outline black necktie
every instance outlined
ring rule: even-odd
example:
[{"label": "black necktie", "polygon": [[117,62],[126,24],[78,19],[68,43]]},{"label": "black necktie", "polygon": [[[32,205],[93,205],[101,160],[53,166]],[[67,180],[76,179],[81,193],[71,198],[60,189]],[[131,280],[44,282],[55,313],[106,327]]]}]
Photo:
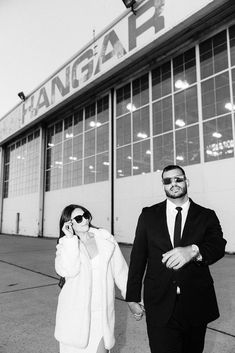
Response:
[{"label": "black necktie", "polygon": [[178,247],[180,245],[181,233],[181,225],[182,217],[181,212],[182,208],[180,207],[176,207],[176,209],[178,212],[176,215],[175,219],[174,236],[174,247]]}]

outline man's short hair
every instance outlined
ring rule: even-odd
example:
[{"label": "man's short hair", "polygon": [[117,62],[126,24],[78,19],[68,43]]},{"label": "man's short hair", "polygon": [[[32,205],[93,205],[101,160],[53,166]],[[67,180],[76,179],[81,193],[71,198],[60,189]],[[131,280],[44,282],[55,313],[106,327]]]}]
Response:
[{"label": "man's short hair", "polygon": [[164,168],[162,172],[162,180],[163,178],[164,173],[170,171],[170,170],[179,169],[186,178],[186,175],[184,169],[178,165],[169,165],[165,167]]}]

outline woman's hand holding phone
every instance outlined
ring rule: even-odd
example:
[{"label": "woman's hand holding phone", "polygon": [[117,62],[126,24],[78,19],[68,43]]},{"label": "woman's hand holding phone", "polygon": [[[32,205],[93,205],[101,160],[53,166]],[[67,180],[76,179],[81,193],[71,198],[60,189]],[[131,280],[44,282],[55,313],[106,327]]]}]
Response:
[{"label": "woman's hand holding phone", "polygon": [[72,226],[72,222],[70,221],[66,222],[65,222],[62,228],[62,230],[66,236],[71,237],[75,236],[74,235],[74,231]]}]

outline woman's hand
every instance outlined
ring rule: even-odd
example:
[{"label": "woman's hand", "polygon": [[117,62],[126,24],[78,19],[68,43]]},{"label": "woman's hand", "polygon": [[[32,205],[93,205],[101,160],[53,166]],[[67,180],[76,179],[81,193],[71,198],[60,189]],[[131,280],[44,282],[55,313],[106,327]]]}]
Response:
[{"label": "woman's hand", "polygon": [[132,302],[128,302],[128,303],[130,310],[132,313],[136,321],[138,321],[142,319],[144,313],[144,309],[143,305],[139,304],[141,303]]},{"label": "woman's hand", "polygon": [[71,237],[75,236],[74,235],[73,227],[72,226],[72,222],[70,221],[66,222],[65,222],[62,228],[62,230],[66,236]]}]

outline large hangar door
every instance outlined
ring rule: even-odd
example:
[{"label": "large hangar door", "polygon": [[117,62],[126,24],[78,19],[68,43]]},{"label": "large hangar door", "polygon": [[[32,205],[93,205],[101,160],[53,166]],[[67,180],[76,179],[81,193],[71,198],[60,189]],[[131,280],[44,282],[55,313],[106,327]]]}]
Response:
[{"label": "large hangar door", "polygon": [[114,232],[118,241],[128,243],[133,243],[137,221],[143,207],[148,206],[156,202],[156,198],[161,192],[160,172],[153,173],[153,157],[152,153],[153,149],[152,130],[152,121],[150,118],[152,115],[152,106],[150,103],[150,92],[151,82],[149,73],[146,73],[124,84],[115,90],[114,97]]},{"label": "large hangar door", "polygon": [[44,206],[44,236],[58,236],[59,229],[58,225],[60,215],[64,207],[72,203],[84,206],[90,210],[93,216],[93,224],[99,227],[103,227],[111,231],[111,152],[111,125],[111,113],[110,94],[107,93],[74,110],[65,114],[47,127],[46,148],[46,187]]}]

